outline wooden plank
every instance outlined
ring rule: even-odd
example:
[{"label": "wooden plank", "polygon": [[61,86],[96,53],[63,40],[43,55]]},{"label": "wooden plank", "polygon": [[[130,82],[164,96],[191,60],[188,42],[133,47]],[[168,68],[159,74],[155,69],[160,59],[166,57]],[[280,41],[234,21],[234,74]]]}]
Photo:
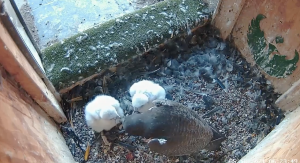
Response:
[{"label": "wooden plank", "polygon": [[269,134],[253,149],[238,162],[240,163],[274,163],[286,162],[291,163],[296,163],[300,161],[300,107],[294,111],[289,113],[281,123]]},{"label": "wooden plank", "polygon": [[48,89],[45,84],[42,80],[34,70],[33,68],[28,62],[16,45],[0,21],[0,62],[3,66],[15,79],[19,83],[23,89],[27,91],[30,96],[56,121],[59,123],[64,122],[67,120],[59,104],[52,93]]},{"label": "wooden plank", "polygon": [[214,18],[212,24],[220,30],[221,37],[225,40],[231,33],[232,30],[237,20],[244,5],[246,0],[220,0],[218,6],[216,13],[214,14]]},{"label": "wooden plank", "polygon": [[[21,24],[21,19],[20,21],[16,13],[20,14],[20,12],[15,10],[13,7],[11,2],[16,3],[12,1],[5,1],[1,7],[3,7],[1,13],[2,11],[1,17],[4,18],[8,19],[12,22],[9,22],[9,26],[5,26],[8,31],[21,51],[26,56],[24,53],[28,53],[34,61],[32,62],[35,63],[38,67],[36,68],[41,69],[41,70],[44,74],[45,72],[40,57],[37,50],[38,47],[33,45],[32,41],[31,43],[31,39],[34,41],[31,36],[27,34],[25,29],[29,29],[26,27],[24,27],[22,23],[25,23],[23,19]],[[12,34],[12,30],[16,31],[15,32],[14,34],[19,36],[13,36]]]},{"label": "wooden plank", "polygon": [[283,110],[287,111],[291,111],[297,108],[300,104],[300,80],[296,81],[290,89],[289,89],[276,100],[275,104]]},{"label": "wooden plank", "polygon": [[[275,46],[278,50],[280,56],[285,55],[287,60],[291,59],[295,57],[295,49],[299,54],[300,50],[300,40],[299,42],[300,35],[299,31],[300,27],[300,11],[299,9],[300,5],[299,1],[290,1],[280,0],[276,1],[276,3],[272,0],[247,0],[233,29],[232,34],[233,39],[236,46],[249,63],[255,64],[255,62],[249,46],[247,35],[249,26],[252,19],[257,17],[258,14],[262,14],[267,17],[260,22],[260,29],[264,31],[264,36],[267,44],[274,43],[277,36],[281,36],[285,41],[282,43],[275,44]],[[289,89],[292,85],[292,84],[300,79],[300,64],[299,60],[296,64],[297,68],[289,75],[283,78],[274,76],[267,74],[265,70],[262,71],[271,82],[274,86],[276,92],[283,93]],[[268,57],[272,58],[272,54]],[[287,68],[286,66],[281,68]]]},{"label": "wooden plank", "polygon": [[0,79],[0,146],[0,162],[7,163],[73,163],[75,162],[70,152],[62,135],[54,121],[35,103],[25,91],[18,89],[17,83],[10,78],[8,74],[5,73],[2,68]]},{"label": "wooden plank", "polygon": [[[24,23],[26,23],[20,20],[19,21],[19,16],[21,16],[19,12],[14,10],[13,6],[16,7],[15,2],[11,1],[4,1],[6,2],[2,4],[2,10],[0,16],[0,18],[8,32],[22,53],[38,75],[42,78],[48,88],[60,103],[61,99],[60,95],[56,90],[53,85],[46,76],[45,71],[41,62],[41,60],[38,54],[42,54],[39,50],[34,47],[38,48],[35,43],[30,41],[31,39],[32,41],[31,36],[27,36],[27,31],[24,29],[28,27],[23,27]],[[10,3],[13,2],[13,5]]]}]

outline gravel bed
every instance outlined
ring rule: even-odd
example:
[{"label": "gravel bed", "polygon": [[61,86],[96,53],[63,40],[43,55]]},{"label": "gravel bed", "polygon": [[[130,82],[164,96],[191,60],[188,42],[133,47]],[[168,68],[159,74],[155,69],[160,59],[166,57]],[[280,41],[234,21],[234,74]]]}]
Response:
[{"label": "gravel bed", "polygon": [[[131,150],[115,144],[110,150],[104,146],[100,137],[87,127],[84,118],[84,106],[91,98],[74,102],[70,105],[65,106],[67,114],[72,116],[73,128],[69,122],[62,125],[62,130],[67,143],[74,157],[77,162],[84,162],[84,152],[87,142],[92,143],[90,154],[87,162],[199,162],[233,162],[237,161],[245,155],[248,151],[256,146],[284,117],[283,112],[273,104],[279,95],[273,92],[271,84],[260,73],[257,67],[251,67],[241,56],[237,50],[226,43],[214,37],[210,37],[206,43],[202,46],[193,47],[187,54],[182,54],[176,58],[164,60],[164,64],[156,71],[142,75],[130,81],[120,85],[110,86],[110,95],[119,100],[126,116],[132,113],[132,109],[130,96],[128,92],[130,86],[135,82],[144,79],[152,80],[165,88],[168,94],[167,98],[181,103],[203,115],[208,122],[222,133],[226,135],[227,139],[223,142],[220,151],[201,151],[190,156],[178,157],[166,157],[149,151],[145,138],[129,136],[126,133],[116,134],[123,126],[118,126],[106,133],[109,140],[122,142],[135,147],[135,149]],[[89,88],[84,90],[78,88],[77,92],[85,92],[93,91],[95,95],[101,93],[101,85],[95,78],[94,85]]]}]

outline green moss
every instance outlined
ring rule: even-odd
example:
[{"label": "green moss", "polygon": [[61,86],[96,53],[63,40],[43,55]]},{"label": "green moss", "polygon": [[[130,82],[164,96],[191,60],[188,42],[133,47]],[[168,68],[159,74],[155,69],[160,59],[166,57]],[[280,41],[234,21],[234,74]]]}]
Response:
[{"label": "green moss", "polygon": [[[257,17],[252,20],[250,25],[249,27],[249,31],[247,35],[248,37],[248,44],[250,48],[253,55],[254,59],[259,66],[267,73],[272,76],[277,77],[285,77],[289,75],[296,69],[297,65],[296,65],[299,60],[299,55],[297,51],[295,49],[295,55],[293,59],[289,60],[286,59],[286,56],[282,55],[278,55],[279,53],[275,45],[268,43],[267,42],[264,36],[264,32],[260,28],[260,21],[266,18],[264,15],[260,14]],[[275,39],[275,44],[283,43],[284,41],[283,37],[279,36],[278,35]]]},{"label": "green moss", "polygon": [[276,36],[275,40],[276,44],[281,43],[285,42],[284,41],[284,38],[281,36]]},{"label": "green moss", "polygon": [[80,34],[75,35],[65,40],[61,43],[57,43],[49,47],[44,50],[42,58],[48,77],[57,89],[60,89],[66,87],[75,82],[98,72],[110,66],[128,59],[134,55],[139,54],[147,49],[161,43],[173,33],[175,35],[179,33],[187,31],[186,26],[189,25],[189,28],[193,28],[197,23],[195,22],[203,21],[203,16],[211,16],[212,13],[205,13],[208,9],[207,5],[199,0],[172,0],[168,1],[164,1],[137,11],[109,21],[98,26],[87,30]]}]

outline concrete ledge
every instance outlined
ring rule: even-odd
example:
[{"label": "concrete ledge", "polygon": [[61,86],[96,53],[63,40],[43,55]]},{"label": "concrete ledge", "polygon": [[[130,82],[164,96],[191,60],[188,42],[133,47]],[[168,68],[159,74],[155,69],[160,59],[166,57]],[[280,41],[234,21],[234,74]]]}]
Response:
[{"label": "concrete ledge", "polygon": [[164,1],[112,20],[73,36],[63,41],[45,49],[43,52],[42,60],[48,77],[58,90],[68,87],[76,82],[95,74],[108,67],[122,62],[129,59],[133,56],[141,53],[164,42],[167,39],[183,33],[189,33],[190,29],[205,23],[203,18],[212,16],[214,7],[209,3],[205,3],[199,0],[171,0]]}]

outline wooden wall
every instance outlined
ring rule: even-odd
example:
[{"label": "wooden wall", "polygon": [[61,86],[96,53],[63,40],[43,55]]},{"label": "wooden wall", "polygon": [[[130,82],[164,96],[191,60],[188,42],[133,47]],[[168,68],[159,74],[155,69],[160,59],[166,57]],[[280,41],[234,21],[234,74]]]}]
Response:
[{"label": "wooden wall", "polygon": [[214,15],[212,24],[220,30],[221,37],[225,40],[231,33],[232,30],[238,18],[246,0],[220,0],[218,4],[218,8],[215,15]]},{"label": "wooden wall", "polygon": [[[295,56],[295,49],[299,54],[300,50],[300,0],[279,0],[275,1],[271,0],[247,0],[244,5],[242,10],[232,31],[232,37],[234,42],[236,46],[250,63],[255,63],[255,60],[253,58],[253,47],[259,43],[257,42],[249,42],[247,35],[250,31],[249,32],[249,27],[251,20],[255,18],[260,14],[264,15],[266,18],[260,21],[260,28],[264,33],[264,37],[266,44],[270,43],[274,45],[278,50],[277,55],[282,56],[286,56],[285,60],[279,61],[276,65],[283,64],[279,62],[285,62],[294,58]],[[283,93],[287,91],[296,81],[300,79],[300,63],[299,60],[296,64],[297,68],[293,71],[291,75],[287,75],[283,77],[272,76],[263,69],[263,71],[274,86],[277,92]],[[265,53],[259,54],[260,55],[267,55],[265,62],[260,65],[262,67],[271,60],[274,54],[269,55]],[[284,39],[284,43],[275,43],[275,38],[280,36]]]},{"label": "wooden wall", "polygon": [[300,106],[300,84],[300,58],[299,54],[300,50],[300,0],[280,0],[276,1],[268,0],[243,0],[239,1],[231,0],[221,0],[216,16],[213,23],[216,27],[220,29],[221,37],[232,41],[249,63],[253,65],[257,64],[261,69],[261,71],[272,84],[275,89],[275,91],[283,94],[276,102],[277,105],[284,110],[292,111],[293,110]]},{"label": "wooden wall", "polygon": [[300,107],[292,112],[288,114],[284,120],[270,133],[253,149],[245,156],[238,162],[240,163],[300,163],[300,145],[299,147],[300,141]]},{"label": "wooden wall", "polygon": [[293,162],[295,163],[300,161],[300,153],[299,149],[300,143],[299,139],[300,133],[300,63],[299,59],[300,45],[300,0],[243,0],[239,1],[231,0],[221,0],[221,3],[213,23],[216,27],[220,29],[221,37],[232,41],[249,63],[258,65],[268,80],[270,80],[274,87],[276,92],[282,93],[281,97],[276,102],[277,106],[286,111],[287,116],[278,126],[253,149],[238,162],[240,163],[250,163],[255,162],[259,163],[270,162]]},{"label": "wooden wall", "polygon": [[75,162],[66,144],[64,139],[53,120],[49,118],[49,116],[23,91],[19,87],[9,74],[5,72],[3,68],[0,66],[0,115],[0,162],[3,163],[71,163]]},{"label": "wooden wall", "polygon": [[31,97],[38,103],[41,108],[45,110],[49,116],[53,118],[56,122],[60,123],[68,121],[59,103],[55,97],[44,82],[37,73],[33,67],[28,61],[17,45],[14,40],[10,35],[5,26],[3,21],[0,19],[0,63],[14,78]]}]

